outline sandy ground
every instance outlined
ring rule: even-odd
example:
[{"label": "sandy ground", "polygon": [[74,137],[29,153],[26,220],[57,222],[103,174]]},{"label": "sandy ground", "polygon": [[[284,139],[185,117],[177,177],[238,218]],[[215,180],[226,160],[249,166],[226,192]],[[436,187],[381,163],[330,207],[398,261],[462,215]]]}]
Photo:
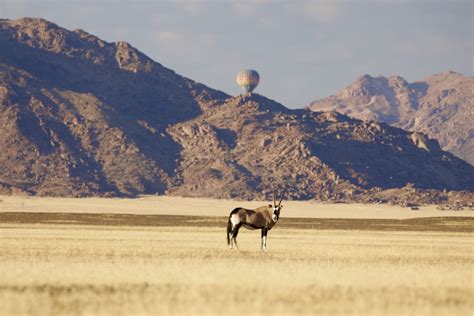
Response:
[{"label": "sandy ground", "polygon": [[[62,198],[40,197],[6,196],[0,196],[0,212],[38,212],[123,214],[176,215],[219,216],[227,216],[232,209],[236,207],[254,208],[269,203],[264,201],[243,201],[221,200],[198,198],[188,198],[161,196],[144,196],[137,198]],[[357,204],[328,204],[309,201],[283,201],[282,217],[317,218],[347,218],[400,219],[427,217],[447,217],[451,216],[474,217],[474,211],[439,211],[434,205],[421,207],[416,211],[398,206]]]}]

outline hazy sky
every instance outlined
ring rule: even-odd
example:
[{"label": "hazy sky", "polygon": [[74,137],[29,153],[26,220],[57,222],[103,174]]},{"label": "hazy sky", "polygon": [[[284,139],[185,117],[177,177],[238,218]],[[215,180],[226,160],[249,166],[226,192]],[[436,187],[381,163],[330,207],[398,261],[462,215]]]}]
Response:
[{"label": "hazy sky", "polygon": [[474,1],[398,0],[347,1],[273,0],[250,0],[236,1],[212,0],[104,1],[0,0],[0,17],[13,19],[25,16],[45,18],[68,29],[81,28],[110,42],[122,40],[129,42],[153,59],[183,75],[230,94],[241,92],[235,82],[235,74],[243,68],[255,68],[261,75],[261,82],[255,91],[293,108],[305,106],[312,100],[330,95],[363,74],[388,76],[398,74],[410,81],[418,80],[437,72],[452,70],[473,76]]}]

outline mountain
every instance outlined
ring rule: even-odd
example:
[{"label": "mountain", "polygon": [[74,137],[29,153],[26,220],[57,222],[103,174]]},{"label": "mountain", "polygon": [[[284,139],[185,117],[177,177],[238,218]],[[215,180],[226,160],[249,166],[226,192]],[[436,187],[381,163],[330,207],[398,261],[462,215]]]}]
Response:
[{"label": "mountain", "polygon": [[315,111],[328,111],[332,110],[366,121],[372,120],[382,122],[408,130],[421,132],[439,141],[443,149],[451,152],[474,165],[474,112],[474,77],[470,77],[454,72],[445,72],[436,74],[421,81],[410,83],[398,76],[394,76],[387,78],[380,76],[375,78],[365,74],[336,94],[323,99],[312,102],[309,108]]},{"label": "mountain", "polygon": [[290,185],[290,195],[297,200],[315,198],[323,200],[334,199],[343,200],[350,199],[370,188],[399,188],[414,183],[417,188],[456,189],[474,188],[473,183],[474,168],[451,154],[441,150],[438,143],[419,133],[413,133],[378,123],[367,123],[333,112],[313,112],[305,110],[290,110],[275,102],[259,95],[254,95],[249,98],[237,97],[229,99],[219,107],[191,120],[176,124],[168,130],[182,148],[178,172],[183,177],[180,185],[169,191],[174,194],[197,196],[213,196],[229,198],[243,197],[251,198],[271,187],[285,183]]},{"label": "mountain", "polygon": [[178,146],[165,131],[168,125],[197,116],[229,96],[183,77],[155,62],[125,42],[108,43],[81,30],[71,32],[45,20],[27,18],[14,21],[0,20],[0,92],[1,110],[0,125],[2,130],[0,163],[1,171],[0,185],[46,195],[66,195],[87,194],[95,192],[120,192],[129,194],[162,192],[172,184],[174,161],[179,151]]},{"label": "mountain", "polygon": [[31,194],[58,196],[163,194],[245,199],[270,198],[272,187],[288,186],[288,198],[351,201],[388,201],[381,192],[409,192],[418,192],[428,201],[449,199],[449,190],[474,191],[474,167],[440,148],[437,142],[418,132],[409,132],[381,123],[368,123],[334,112],[314,112],[307,110],[291,110],[274,101],[259,95],[233,97],[183,77],[155,62],[127,43],[108,43],[81,30],[69,31],[45,20],[25,18],[13,21],[0,20],[0,192],[10,194]]}]

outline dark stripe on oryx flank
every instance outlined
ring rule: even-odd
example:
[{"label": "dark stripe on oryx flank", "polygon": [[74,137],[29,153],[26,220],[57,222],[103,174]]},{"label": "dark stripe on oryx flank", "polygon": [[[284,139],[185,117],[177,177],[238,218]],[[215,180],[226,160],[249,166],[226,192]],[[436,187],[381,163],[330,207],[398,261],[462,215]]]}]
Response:
[{"label": "dark stripe on oryx flank", "polygon": [[243,223],[244,228],[245,226],[249,226],[255,229],[262,229],[265,227],[258,226],[248,223]]}]

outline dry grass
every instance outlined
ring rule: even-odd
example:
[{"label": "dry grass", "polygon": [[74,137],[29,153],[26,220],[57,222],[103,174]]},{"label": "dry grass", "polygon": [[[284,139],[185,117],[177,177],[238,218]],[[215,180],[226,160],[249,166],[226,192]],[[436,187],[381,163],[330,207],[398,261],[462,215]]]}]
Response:
[{"label": "dry grass", "polygon": [[[0,315],[105,314],[121,315],[140,314],[283,314],[384,314],[471,315],[473,308],[473,241],[471,232],[407,231],[409,224],[399,223],[397,231],[357,230],[357,223],[349,230],[337,229],[318,230],[276,226],[269,234],[269,250],[266,254],[259,251],[259,232],[243,230],[239,236],[240,252],[226,249],[224,227],[204,224],[200,218],[195,226],[129,226],[73,225],[63,222],[54,224],[0,221]],[[472,221],[461,221],[466,225],[472,225]]]}]

